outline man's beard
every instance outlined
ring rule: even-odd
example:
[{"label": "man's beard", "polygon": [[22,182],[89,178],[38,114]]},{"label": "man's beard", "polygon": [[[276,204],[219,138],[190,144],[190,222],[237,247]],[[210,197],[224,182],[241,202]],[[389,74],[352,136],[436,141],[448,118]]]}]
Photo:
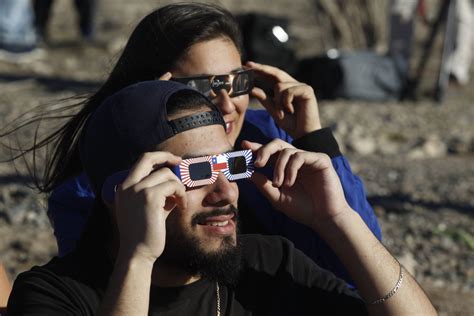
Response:
[{"label": "man's beard", "polygon": [[[222,238],[221,246],[218,250],[210,252],[206,251],[201,241],[195,236],[187,233],[168,218],[167,223],[166,243],[165,248],[159,260],[167,264],[180,269],[192,275],[199,275],[212,281],[216,281],[223,285],[232,286],[236,285],[241,268],[241,248],[238,242],[234,245],[234,240],[232,236],[226,236]],[[231,214],[234,213],[234,219],[237,223],[238,211],[233,205],[226,209],[217,209],[208,213],[199,213],[194,216],[191,222],[193,226],[202,221],[207,217]]]}]

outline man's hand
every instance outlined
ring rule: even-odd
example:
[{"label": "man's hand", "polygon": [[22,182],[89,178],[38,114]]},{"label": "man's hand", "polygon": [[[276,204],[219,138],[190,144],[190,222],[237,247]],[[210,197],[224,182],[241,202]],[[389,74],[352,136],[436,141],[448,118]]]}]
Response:
[{"label": "man's hand", "polygon": [[185,207],[186,202],[185,187],[172,171],[166,167],[178,164],[182,159],[167,152],[150,152],[144,154],[130,171],[124,182],[118,186],[115,198],[115,210],[120,237],[120,254],[129,256],[139,255],[154,262],[162,253],[165,245],[166,227],[165,222],[168,215],[176,206]]},{"label": "man's hand", "polygon": [[251,96],[256,97],[272,116],[278,125],[290,135],[296,139],[321,128],[318,106],[316,98],[312,87],[304,83],[299,82],[284,71],[278,68],[253,62],[247,62],[246,66],[254,70],[257,77],[267,81],[273,86],[274,94],[273,98],[267,95],[262,89],[256,87],[251,91]]},{"label": "man's hand", "polygon": [[[354,281],[362,298],[369,303],[386,296],[394,287],[400,277],[400,265],[375,237],[357,213],[352,210],[345,199],[341,184],[328,156],[324,154],[301,151],[281,140],[277,139],[265,145],[243,141],[242,147],[253,150],[256,154],[255,167],[262,167],[271,162],[274,167],[273,182],[255,171],[251,179],[258,188],[274,206],[296,221],[312,228],[322,237],[339,257]],[[423,291],[406,270],[403,284],[392,297],[380,304],[366,304],[370,315],[436,315],[436,311]]]},{"label": "man's hand", "polygon": [[350,209],[344,195],[340,181],[332,165],[330,158],[326,154],[302,151],[279,139],[276,139],[265,145],[244,141],[242,146],[255,152],[256,157],[255,166],[262,167],[272,162],[274,168],[274,173],[272,181],[256,171],[252,177],[252,180],[258,188],[275,207],[294,220],[315,229],[321,224]]}]

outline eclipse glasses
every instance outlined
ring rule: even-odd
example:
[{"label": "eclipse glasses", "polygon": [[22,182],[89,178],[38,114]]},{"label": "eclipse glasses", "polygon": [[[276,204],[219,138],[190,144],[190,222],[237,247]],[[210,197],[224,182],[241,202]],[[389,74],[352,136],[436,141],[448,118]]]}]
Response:
[{"label": "eclipse glasses", "polygon": [[199,157],[195,158],[185,159],[177,166],[173,167],[172,170],[181,180],[184,185],[188,187],[194,187],[212,184],[216,181],[220,172],[222,172],[229,181],[233,181],[251,177],[254,171],[253,155],[251,150],[243,150],[241,151],[237,151],[208,156]]},{"label": "eclipse glasses", "polygon": [[235,71],[228,74],[219,75],[201,76],[189,77],[173,78],[170,79],[182,83],[196,90],[211,99],[216,97],[221,90],[225,90],[229,97],[234,97],[250,93],[250,92],[254,86],[254,74],[252,69],[244,68],[244,69]]},{"label": "eclipse glasses", "polygon": [[[180,179],[185,186],[191,188],[211,184],[216,181],[220,172],[230,181],[234,181],[251,177],[255,168],[253,155],[251,150],[243,150],[213,155],[186,159],[182,160],[180,164],[171,168],[172,172]],[[114,202],[114,197],[117,185],[123,182],[128,175],[129,170],[123,170],[113,174],[106,179],[102,187],[102,198],[106,201],[110,203]]]}]

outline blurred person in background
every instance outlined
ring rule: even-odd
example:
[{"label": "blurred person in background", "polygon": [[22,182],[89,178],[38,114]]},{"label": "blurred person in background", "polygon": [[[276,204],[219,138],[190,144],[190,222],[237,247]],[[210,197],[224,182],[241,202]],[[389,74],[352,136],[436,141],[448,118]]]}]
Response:
[{"label": "blurred person in background", "polygon": [[[89,41],[95,39],[96,33],[96,24],[95,22],[96,18],[97,0],[74,0],[74,4],[78,15],[78,25],[82,38]],[[48,35],[47,28],[52,6],[54,1],[52,0],[34,0],[35,26],[40,39],[47,41],[48,39]]]},{"label": "blurred person in background", "polygon": [[0,59],[8,61],[19,62],[27,62],[41,57],[45,53],[37,47],[37,36],[34,25],[34,16],[32,6],[30,0],[0,0]]},{"label": "blurred person in background", "polygon": [[[330,128],[323,128],[320,121],[317,100],[311,87],[296,80],[283,70],[270,66],[249,62],[242,64],[241,33],[232,14],[219,6],[195,3],[179,3],[164,6],[154,11],[141,20],[131,35],[118,61],[107,79],[100,89],[82,103],[72,105],[79,111],[59,130],[36,142],[31,151],[50,144],[54,149],[38,188],[42,191],[50,194],[48,213],[52,221],[60,256],[64,256],[75,248],[93,207],[94,193],[85,174],[79,157],[78,138],[87,119],[109,95],[135,82],[158,79],[179,81],[196,89],[212,99],[224,116],[228,138],[232,146],[239,150],[243,139],[266,144],[276,138],[281,139],[300,149],[328,154],[341,181],[347,202],[360,216],[375,236],[380,240],[381,232],[374,212],[367,200],[362,182],[351,170],[349,163],[342,154]],[[289,239],[319,265],[332,271],[339,277],[349,280],[349,276],[334,253],[316,232],[275,210],[272,205],[256,188],[250,181],[240,181],[239,186],[240,194],[239,201],[242,217],[242,231],[281,235]],[[273,86],[273,91],[265,91],[252,85],[252,76],[257,76]],[[257,99],[266,110],[248,109],[251,96]],[[266,168],[265,173],[269,178],[274,172],[272,168]]]},{"label": "blurred person in background", "polygon": [[448,58],[447,65],[452,80],[461,85],[466,85],[470,79],[470,70],[473,57],[474,45],[474,1],[470,0],[456,0],[455,7],[456,29],[455,48]]}]

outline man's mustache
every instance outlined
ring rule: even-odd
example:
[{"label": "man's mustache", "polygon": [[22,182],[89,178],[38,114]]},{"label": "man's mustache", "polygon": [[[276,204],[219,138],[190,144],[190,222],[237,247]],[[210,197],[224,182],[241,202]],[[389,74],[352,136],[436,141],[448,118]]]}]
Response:
[{"label": "man's mustache", "polygon": [[191,225],[196,225],[199,223],[205,222],[207,218],[216,216],[225,215],[229,215],[234,214],[234,217],[237,218],[239,212],[238,210],[235,206],[231,205],[227,208],[218,208],[213,210],[209,212],[203,212],[193,215],[191,223],[193,224]]}]

